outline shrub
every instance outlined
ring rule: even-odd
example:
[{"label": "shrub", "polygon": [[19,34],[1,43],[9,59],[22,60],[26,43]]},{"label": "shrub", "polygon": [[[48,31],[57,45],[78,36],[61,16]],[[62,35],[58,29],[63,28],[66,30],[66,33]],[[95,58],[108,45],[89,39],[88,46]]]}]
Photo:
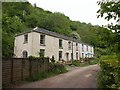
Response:
[{"label": "shrub", "polygon": [[80,66],[80,61],[76,60],[74,60],[73,63],[73,65],[78,66]]},{"label": "shrub", "polygon": [[55,60],[53,55],[52,58],[49,60],[53,63],[55,63]]},{"label": "shrub", "polygon": [[37,57],[33,56],[30,56],[27,58],[31,59],[35,59]]},{"label": "shrub", "polygon": [[102,61],[100,63],[101,71],[99,72],[97,81],[98,83],[98,87],[105,88],[119,88],[120,86],[120,75],[119,77],[120,73],[120,66],[118,61],[117,56],[104,56],[103,58],[102,56]]},{"label": "shrub", "polygon": [[64,65],[57,63],[52,63],[52,61],[49,65],[49,70],[47,71],[34,74],[27,78],[27,81],[34,81],[41,80],[48,77],[53,76],[58,74],[67,72],[67,71]]},{"label": "shrub", "polygon": [[58,73],[62,73],[67,71],[64,65],[59,63],[50,63],[49,66],[49,72],[53,72],[57,74]]}]

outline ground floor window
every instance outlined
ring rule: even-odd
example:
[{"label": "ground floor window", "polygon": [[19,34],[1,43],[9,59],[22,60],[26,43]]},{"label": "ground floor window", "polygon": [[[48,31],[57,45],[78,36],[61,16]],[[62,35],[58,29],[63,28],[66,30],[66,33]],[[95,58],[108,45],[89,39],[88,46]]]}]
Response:
[{"label": "ground floor window", "polygon": [[39,52],[40,56],[40,57],[44,57],[45,53],[45,49],[40,49],[40,54]]},{"label": "ground floor window", "polygon": [[59,60],[62,60],[62,51],[59,51]]},{"label": "ground floor window", "polygon": [[66,53],[66,59],[69,60],[69,53]]},{"label": "ground floor window", "polygon": [[78,52],[76,52],[76,60],[78,60]]},{"label": "ground floor window", "polygon": [[82,53],[82,58],[84,58],[84,53]]},{"label": "ground floor window", "polygon": [[23,51],[23,58],[27,58],[28,56],[28,52],[27,51]]}]

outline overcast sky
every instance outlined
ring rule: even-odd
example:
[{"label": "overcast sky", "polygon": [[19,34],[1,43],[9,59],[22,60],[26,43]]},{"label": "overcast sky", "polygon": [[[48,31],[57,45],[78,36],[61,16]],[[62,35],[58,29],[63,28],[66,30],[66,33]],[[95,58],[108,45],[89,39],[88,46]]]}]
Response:
[{"label": "overcast sky", "polygon": [[44,8],[42,9],[47,10],[53,12],[59,12],[63,13],[67,16],[72,20],[83,22],[88,23],[90,23],[94,25],[108,25],[106,24],[111,23],[107,21],[102,18],[97,19],[99,18],[97,18],[97,13],[96,13],[99,8],[98,4],[97,6],[97,1],[99,0],[27,0],[32,4],[36,3],[37,7]]}]

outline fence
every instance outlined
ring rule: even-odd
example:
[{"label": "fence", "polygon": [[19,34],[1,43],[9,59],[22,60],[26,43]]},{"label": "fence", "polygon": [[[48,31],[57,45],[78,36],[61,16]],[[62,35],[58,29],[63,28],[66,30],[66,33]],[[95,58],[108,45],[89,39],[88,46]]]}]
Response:
[{"label": "fence", "polygon": [[31,75],[33,75],[35,73],[44,71],[48,70],[49,66],[49,58],[38,58],[30,59],[26,58],[28,59],[20,58],[15,58],[5,59],[5,57],[2,61],[2,82],[3,86],[6,86],[12,83],[23,80]]}]

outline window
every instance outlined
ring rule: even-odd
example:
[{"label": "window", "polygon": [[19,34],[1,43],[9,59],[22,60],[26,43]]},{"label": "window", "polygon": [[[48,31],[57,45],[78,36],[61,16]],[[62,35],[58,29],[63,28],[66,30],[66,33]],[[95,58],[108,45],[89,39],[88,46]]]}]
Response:
[{"label": "window", "polygon": [[76,60],[78,60],[78,52],[76,52]]},{"label": "window", "polygon": [[63,49],[61,48],[63,48],[62,45],[62,41],[63,40],[59,39],[59,48]]},{"label": "window", "polygon": [[69,60],[69,53],[66,53],[66,59]]},{"label": "window", "polygon": [[27,58],[28,56],[28,55],[27,51],[23,51],[23,58]]},{"label": "window", "polygon": [[84,53],[82,53],[82,58],[84,58]]},{"label": "window", "polygon": [[25,34],[24,37],[24,43],[28,43],[28,34]]},{"label": "window", "polygon": [[88,52],[88,45],[86,48]]},{"label": "window", "polygon": [[62,51],[59,51],[59,60],[62,60]]},{"label": "window", "polygon": [[78,43],[76,43],[76,51],[78,51]]},{"label": "window", "polygon": [[91,48],[91,53],[92,51],[92,46]]},{"label": "window", "polygon": [[40,54],[39,52],[40,56],[40,57],[44,57],[45,51],[44,49],[40,49]]},{"label": "window", "polygon": [[84,51],[84,45],[82,43],[82,51]]},{"label": "window", "polygon": [[71,42],[68,42],[68,50],[71,50]]},{"label": "window", "polygon": [[40,45],[45,45],[45,35],[42,35],[41,33],[40,38]]}]

